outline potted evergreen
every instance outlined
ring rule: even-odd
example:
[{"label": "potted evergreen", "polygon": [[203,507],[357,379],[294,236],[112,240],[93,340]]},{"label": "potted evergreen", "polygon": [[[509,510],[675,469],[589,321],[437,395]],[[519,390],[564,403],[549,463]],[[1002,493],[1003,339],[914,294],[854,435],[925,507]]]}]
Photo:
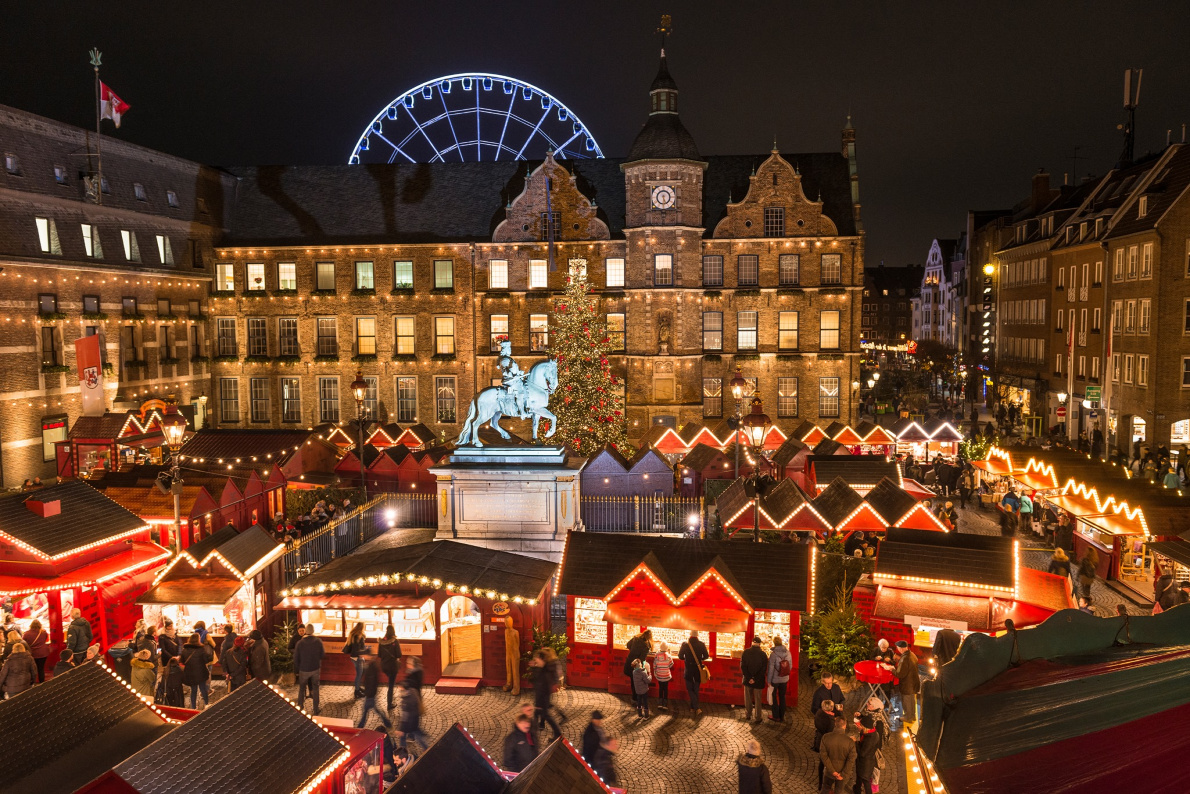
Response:
[{"label": "potted evergreen", "polygon": [[862,619],[850,598],[850,590],[840,587],[824,611],[808,619],[803,625],[802,640],[803,648],[808,659],[816,668],[833,673],[841,688],[848,691],[854,687],[854,665],[871,657],[873,646],[869,627]]}]

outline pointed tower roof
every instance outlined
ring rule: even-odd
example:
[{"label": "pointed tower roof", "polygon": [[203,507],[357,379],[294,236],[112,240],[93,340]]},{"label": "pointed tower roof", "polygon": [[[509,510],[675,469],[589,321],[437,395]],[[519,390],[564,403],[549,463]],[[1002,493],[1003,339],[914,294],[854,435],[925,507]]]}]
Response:
[{"label": "pointed tower roof", "polygon": [[676,108],[678,89],[676,83],[669,73],[665,51],[662,46],[658,72],[650,87],[651,107],[649,118],[635,140],[625,163],[643,160],[670,160],[677,159],[702,161],[693,138],[682,124]]}]

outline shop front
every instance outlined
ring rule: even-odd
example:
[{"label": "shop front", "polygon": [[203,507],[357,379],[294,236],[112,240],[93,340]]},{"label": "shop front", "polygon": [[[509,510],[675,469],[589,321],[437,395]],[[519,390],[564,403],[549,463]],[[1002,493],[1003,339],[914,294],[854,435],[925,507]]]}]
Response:
[{"label": "shop front", "polygon": [[[315,570],[281,591],[277,609],[295,610],[302,624],[310,624],[329,649],[339,649],[359,623],[372,650],[391,624],[401,645],[402,655],[421,658],[427,683],[438,683],[441,691],[474,692],[479,687],[505,684],[505,625],[509,618],[520,635],[521,648],[529,647],[534,626],[548,625],[548,586],[555,575],[555,563],[445,540],[387,548],[372,542]],[[355,676],[350,657],[341,653],[327,653],[323,663],[322,680],[351,681]]]},{"label": "shop front", "polygon": [[[629,640],[647,630],[651,633],[650,663],[663,642],[674,659],[693,632],[708,647],[710,680],[701,686],[701,698],[709,702],[742,704],[743,693],[738,673],[739,658],[756,636],[769,652],[777,636],[791,649],[796,667],[801,613],[810,609],[812,550],[803,544],[763,544],[585,533],[570,533],[557,590],[567,598],[568,676],[570,683],[625,694],[630,692],[628,677],[623,674]],[[685,699],[683,663],[675,662],[669,698]],[[789,701],[796,699],[796,677],[790,681]]]}]

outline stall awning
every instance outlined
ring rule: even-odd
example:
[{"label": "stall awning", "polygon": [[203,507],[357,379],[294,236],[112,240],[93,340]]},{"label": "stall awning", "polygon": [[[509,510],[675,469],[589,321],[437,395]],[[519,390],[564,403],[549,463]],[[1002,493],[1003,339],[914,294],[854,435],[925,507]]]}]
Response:
[{"label": "stall awning", "polygon": [[146,541],[136,541],[126,550],[51,578],[41,578],[26,576],[0,575],[0,595],[22,595],[52,589],[101,584],[124,575],[159,565],[168,560],[170,555],[168,550],[154,543]]},{"label": "stall awning", "polygon": [[324,594],[305,596],[290,596],[283,599],[275,607],[279,609],[407,609],[420,608],[431,595],[393,594],[348,594],[344,593]]},{"label": "stall awning", "polygon": [[165,442],[163,434],[159,432],[153,432],[151,433],[137,434],[115,439],[115,443],[121,446],[140,448],[147,448],[163,446]]},{"label": "stall awning", "polygon": [[238,579],[231,577],[220,577],[196,576],[166,580],[153,587],[137,600],[137,604],[170,604],[223,606],[243,585]]},{"label": "stall awning", "polygon": [[1190,567],[1190,543],[1179,540],[1170,541],[1148,542],[1148,548],[1153,552],[1162,555],[1184,566]]},{"label": "stall awning", "polygon": [[749,616],[746,611],[720,608],[705,608],[694,606],[682,606],[618,603],[614,602],[608,604],[604,620],[616,624],[728,633],[745,632]]}]

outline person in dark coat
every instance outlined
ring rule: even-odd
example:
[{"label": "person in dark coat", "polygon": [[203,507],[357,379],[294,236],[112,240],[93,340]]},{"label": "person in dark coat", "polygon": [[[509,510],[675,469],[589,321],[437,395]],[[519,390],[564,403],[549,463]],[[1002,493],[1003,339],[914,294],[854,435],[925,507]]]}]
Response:
[{"label": "person in dark coat", "polygon": [[213,661],[213,653],[209,645],[202,642],[199,634],[195,631],[180,651],[180,661],[183,668],[183,683],[190,687],[190,709],[197,709],[197,696],[201,692],[204,704],[204,709],[209,702],[209,687],[210,673],[207,665]]},{"label": "person in dark coat", "polygon": [[321,667],[325,652],[324,643],[314,634],[313,623],[305,627],[304,637],[294,646],[293,661],[298,687],[298,707],[303,709],[307,690],[313,701],[314,715],[320,714],[320,697],[319,692]]},{"label": "person in dark coat", "polygon": [[[827,699],[821,702],[819,710],[814,715],[815,737],[811,748],[817,755],[820,751],[822,738],[834,730],[835,704],[833,700]],[[820,757],[818,764],[818,788],[822,787],[824,768],[823,762]]]},{"label": "person in dark coat", "polygon": [[900,695],[903,713],[903,721],[911,723],[917,723],[917,697],[920,690],[920,676],[918,668],[918,660],[905,640],[896,642],[896,650],[898,658],[894,674],[898,680],[897,688]]},{"label": "person in dark coat", "polygon": [[91,624],[82,617],[80,609],[76,608],[71,611],[72,618],[66,634],[66,647],[79,656],[84,656],[93,639]]},{"label": "person in dark coat", "polygon": [[602,742],[593,768],[607,786],[619,787],[620,783],[615,764],[615,756],[618,751],[619,743],[618,739],[614,737],[608,737]]},{"label": "person in dark coat", "polygon": [[629,691],[632,692],[633,682],[633,670],[638,659],[646,659],[652,648],[652,640],[651,631],[647,630],[630,639],[626,645],[628,653],[623,668],[623,673],[629,680]]},{"label": "person in dark coat", "polygon": [[307,631],[305,624],[299,624],[296,629],[290,637],[288,644],[289,649],[292,655],[297,643],[306,635]]},{"label": "person in dark coat", "polygon": [[387,706],[390,712],[394,706],[394,692],[395,684],[398,678],[402,660],[400,643],[396,637],[394,625],[389,624],[383,637],[378,644],[378,656],[382,670],[387,678],[388,682]]},{"label": "person in dark coat", "polygon": [[705,644],[698,637],[697,632],[692,631],[688,639],[682,644],[679,654],[679,659],[684,663],[684,680],[689,698],[691,711],[693,716],[701,715],[702,711],[699,705],[699,693],[701,685],[701,668],[704,662],[711,658]]},{"label": "person in dark coat", "polygon": [[1171,608],[1179,603],[1178,589],[1177,584],[1174,578],[1170,573],[1166,572],[1159,577],[1154,584],[1154,601],[1161,609],[1156,611],[1163,611]]},{"label": "person in dark coat", "polygon": [[68,672],[76,666],[73,661],[73,653],[67,648],[63,648],[59,656],[59,660],[55,665],[52,671],[52,676],[57,676]]},{"label": "person in dark coat", "polygon": [[842,706],[844,698],[841,688],[834,680],[833,675],[830,671],[823,671],[820,686],[814,691],[810,707],[812,715],[816,715],[824,700],[831,700],[838,706]]},{"label": "person in dark coat", "polygon": [[9,699],[31,688],[38,679],[38,669],[24,642],[17,642],[9,657],[0,668],[0,689]]},{"label": "person in dark coat", "polygon": [[381,671],[378,659],[370,653],[370,649],[365,646],[365,650],[361,655],[365,663],[363,674],[363,681],[364,703],[358,727],[363,728],[370,711],[374,711],[380,718],[384,725],[391,727],[391,722],[385,713],[376,707],[376,699],[379,688]]},{"label": "person in dark coat", "polygon": [[268,643],[264,639],[259,629],[253,629],[248,636],[251,641],[248,653],[248,668],[252,678],[266,682],[271,674],[271,662]]},{"label": "person in dark coat", "polygon": [[[741,654],[740,669],[744,693],[744,719],[758,724],[763,721],[762,708],[762,693],[765,687],[768,657],[763,649],[761,637],[755,636],[749,648]],[[753,720],[753,709],[755,705],[755,717]]]},{"label": "person in dark coat", "polygon": [[428,738],[420,726],[423,704],[420,689],[413,687],[407,679],[400,683],[400,717],[398,728],[400,735],[400,748],[406,749],[411,738],[420,747],[422,752],[429,748]]},{"label": "person in dark coat", "polygon": [[166,663],[165,669],[163,674],[164,678],[163,696],[162,701],[165,705],[173,707],[184,707],[185,703],[184,690],[184,671],[177,657],[170,657]]},{"label": "person in dark coat", "polygon": [[503,749],[502,768],[511,772],[522,772],[538,754],[538,749],[530,732],[531,721],[523,715],[519,715],[516,719],[514,729],[505,737]]},{"label": "person in dark coat", "polygon": [[603,727],[604,714],[599,710],[593,710],[590,721],[583,733],[581,743],[581,756],[588,764],[593,766],[600,746],[606,737]]},{"label": "person in dark coat", "polygon": [[761,750],[759,742],[753,739],[746,743],[745,752],[737,758],[738,790],[739,794],[773,794],[770,772],[760,756]]},{"label": "person in dark coat", "polygon": [[836,716],[834,729],[823,737],[819,755],[824,767],[824,773],[822,791],[831,794],[844,794],[848,780],[854,768],[857,754],[855,742],[848,736],[846,720],[843,716]]},{"label": "person in dark coat", "polygon": [[947,663],[955,657],[961,643],[961,636],[954,629],[944,628],[937,633],[932,649],[932,653],[939,667]]},{"label": "person in dark coat", "polygon": [[23,640],[29,648],[30,654],[33,658],[38,671],[37,682],[42,683],[45,679],[45,668],[46,660],[50,654],[51,650],[48,640],[48,635],[38,620],[32,620],[29,630],[24,633]]},{"label": "person in dark coat", "polygon": [[533,679],[535,712],[537,716],[539,729],[543,728],[547,721],[553,731],[555,739],[561,736],[560,728],[551,714],[553,689],[559,683],[556,656],[551,648],[545,648],[538,651],[530,662],[530,667],[536,668]]},{"label": "person in dark coat", "polygon": [[[245,684],[247,679],[248,665],[247,653],[245,647],[245,639],[241,636],[235,636],[232,645],[224,650],[221,656],[221,664],[228,683],[229,693]],[[299,699],[299,709],[301,704]]]},{"label": "person in dark coat", "polygon": [[424,680],[424,670],[420,658],[416,656],[407,657],[405,674],[402,680],[407,683],[409,687],[420,693]]},{"label": "person in dark coat", "polygon": [[176,636],[176,630],[172,622],[167,619],[164,624],[163,628],[158,637],[159,649],[160,655],[164,658],[180,656],[180,645]]},{"label": "person in dark coat", "polygon": [[860,734],[856,750],[856,786],[855,790],[864,794],[873,794],[873,783],[877,770],[877,754],[882,746],[882,738],[880,733],[876,728],[875,720],[869,715],[862,715],[859,720]]}]

